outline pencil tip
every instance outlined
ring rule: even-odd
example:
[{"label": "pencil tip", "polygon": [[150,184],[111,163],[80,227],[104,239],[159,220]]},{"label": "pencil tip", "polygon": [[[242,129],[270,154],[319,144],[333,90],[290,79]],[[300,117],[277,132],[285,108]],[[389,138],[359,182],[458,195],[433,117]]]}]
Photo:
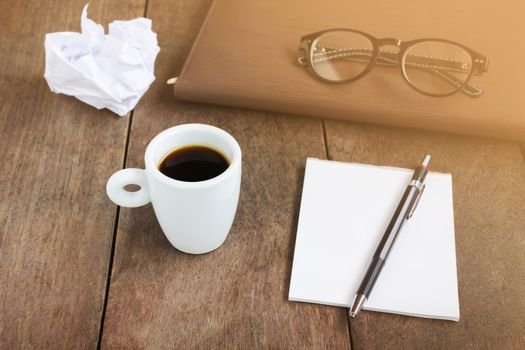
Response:
[{"label": "pencil tip", "polygon": [[367,298],[366,297],[364,294],[357,294],[353,304],[351,308],[349,310],[349,317],[351,318],[355,318],[360,311],[364,304]]}]

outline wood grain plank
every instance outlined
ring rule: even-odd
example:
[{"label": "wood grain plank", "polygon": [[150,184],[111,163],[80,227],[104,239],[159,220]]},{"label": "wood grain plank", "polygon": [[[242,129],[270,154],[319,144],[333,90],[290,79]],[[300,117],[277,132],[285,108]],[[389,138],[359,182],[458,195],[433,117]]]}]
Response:
[{"label": "wood grain plank", "polygon": [[[128,117],[119,118],[106,111],[98,111],[71,97],[51,93],[43,77],[44,67],[44,34],[50,32],[80,29],[80,14],[86,1],[0,1],[0,138],[0,349],[79,349],[96,347],[106,283],[106,277],[116,208],[106,199],[105,182],[109,175],[121,166],[127,132]],[[143,14],[144,0],[124,1],[99,1],[91,1],[90,17],[103,23],[118,18],[131,18]]]},{"label": "wood grain plank", "polygon": [[[248,349],[257,348],[349,348],[348,329],[344,309],[289,302],[287,298],[305,158],[309,156],[324,157],[321,120],[184,103],[174,100],[170,87],[156,83],[146,101],[135,111],[130,142],[128,167],[144,167],[143,154],[148,141],[163,129],[182,123],[199,122],[220,126],[237,138],[243,151],[243,177],[239,207],[230,235],[222,247],[208,254],[195,256],[184,254],[171,247],[162,232],[149,205],[138,209],[122,209],[117,237],[117,243],[102,344],[104,348],[149,348],[153,349],[230,348]],[[209,5],[209,1],[188,1],[150,1],[148,12],[158,33],[162,50],[157,67],[159,82],[178,73]]]},{"label": "wood grain plank", "polygon": [[525,345],[525,259],[523,253],[525,249],[525,166],[518,144],[504,141],[456,136],[438,133],[411,131],[402,129],[328,121],[327,128],[329,154],[336,160],[411,168],[427,153],[433,154],[432,170],[451,173],[453,177],[453,184],[458,278],[461,316],[459,322],[431,320],[364,311],[357,319],[351,321],[351,332],[355,349],[523,349]]}]

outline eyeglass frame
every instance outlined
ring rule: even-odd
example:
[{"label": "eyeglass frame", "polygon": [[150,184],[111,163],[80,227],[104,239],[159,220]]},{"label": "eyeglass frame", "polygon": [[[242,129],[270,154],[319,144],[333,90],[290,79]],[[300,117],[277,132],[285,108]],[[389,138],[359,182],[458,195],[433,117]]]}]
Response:
[{"label": "eyeglass frame", "polygon": [[[380,53],[380,47],[388,45],[392,45],[398,47],[397,58],[397,62],[400,68],[402,77],[409,86],[416,91],[425,95],[435,97],[444,97],[452,95],[462,90],[468,83],[473,75],[480,75],[488,71],[488,58],[474,50],[464,45],[450,40],[438,38],[424,38],[407,41],[395,38],[377,38],[367,33],[357,30],[345,28],[334,28],[316,32],[304,36],[300,39],[299,50],[306,51],[306,57],[302,56],[297,59],[298,63],[304,66],[307,65],[313,71],[316,78],[329,83],[344,84],[356,81],[367,75],[375,66]],[[454,45],[466,51],[470,57],[471,61],[471,68],[469,74],[462,84],[456,87],[454,91],[443,94],[435,94],[429,93],[418,88],[410,82],[403,63],[405,58],[405,54],[410,47],[424,41],[432,41],[446,43]],[[318,73],[313,65],[312,57],[316,42],[323,34],[340,31],[350,32],[365,36],[372,45],[373,52],[367,67],[359,74],[352,78],[341,80],[332,80],[325,78]],[[481,89],[478,95],[467,95],[473,97],[478,97],[481,93]]]}]

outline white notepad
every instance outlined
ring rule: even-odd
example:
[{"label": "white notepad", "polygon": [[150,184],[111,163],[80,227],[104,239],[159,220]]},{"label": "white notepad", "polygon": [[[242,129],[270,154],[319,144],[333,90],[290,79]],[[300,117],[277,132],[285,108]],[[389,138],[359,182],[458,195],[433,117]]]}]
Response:
[{"label": "white notepad", "polygon": [[[350,307],[375,250],[413,173],[413,170],[329,161],[308,158],[306,167],[289,294],[289,300]],[[412,218],[408,220],[400,233],[380,276],[364,309],[414,316],[459,321],[459,315],[452,191],[452,176],[448,174],[430,172],[426,179],[426,189]]]}]

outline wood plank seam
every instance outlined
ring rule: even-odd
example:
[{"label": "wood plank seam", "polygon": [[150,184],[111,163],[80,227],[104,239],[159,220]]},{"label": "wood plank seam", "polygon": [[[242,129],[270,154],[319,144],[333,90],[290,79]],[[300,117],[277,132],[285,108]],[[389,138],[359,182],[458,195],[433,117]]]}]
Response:
[{"label": "wood plank seam", "polygon": [[323,143],[325,151],[325,156],[327,160],[329,160],[331,159],[329,154],[328,145],[327,135],[326,131],[325,118],[322,119],[323,138]]},{"label": "wood plank seam", "polygon": [[149,4],[149,0],[145,0],[145,4],[144,15],[145,19],[147,16]]},{"label": "wood plank seam", "polygon": [[[116,211],[115,218],[113,226],[111,243],[109,255],[107,272],[106,276],[106,286],[100,320],[99,323],[99,332],[97,340],[97,349],[100,349],[102,340],[104,326],[105,316],[107,308],[109,294],[111,282],[111,278],[114,258],[115,253],[116,239],[120,214],[120,206],[117,206]],[[122,168],[126,167],[130,138],[131,132],[131,128],[133,117],[134,110],[132,110],[128,121],[127,130],[126,141],[123,154],[122,164]],[[147,5],[147,0],[146,1],[146,7]]]},{"label": "wood plank seam", "polygon": [[[106,286],[104,301],[99,324],[99,333],[97,341],[97,350],[101,349],[102,337],[103,337],[104,323],[105,319],[111,284],[111,280],[115,251],[116,243],[116,239],[118,228],[120,213],[120,206],[117,206],[114,224],[113,226],[112,241],[110,249],[110,255],[108,264]],[[122,164],[123,170],[126,166],[128,153],[131,133],[131,128],[133,119],[134,109],[130,113],[129,121],[127,127],[127,135]],[[145,0],[144,14],[143,17],[147,17],[148,8],[149,0]]]},{"label": "wood plank seam", "polygon": [[349,339],[350,344],[350,348],[351,350],[355,349],[354,345],[353,336],[352,338],[351,324],[351,320],[347,312],[347,323]]}]

